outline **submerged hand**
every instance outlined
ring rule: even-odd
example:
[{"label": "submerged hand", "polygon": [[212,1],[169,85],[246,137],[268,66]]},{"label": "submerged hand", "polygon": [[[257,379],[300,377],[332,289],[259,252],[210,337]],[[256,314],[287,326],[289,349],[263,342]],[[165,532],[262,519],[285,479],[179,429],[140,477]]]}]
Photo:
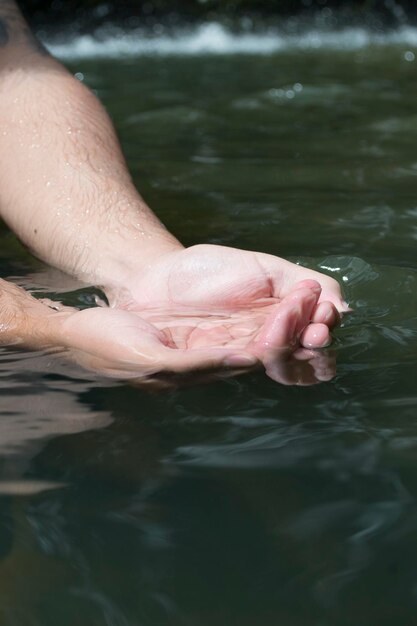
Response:
[{"label": "submerged hand", "polygon": [[83,366],[102,374],[118,378],[144,380],[163,375],[182,375],[196,371],[210,372],[226,368],[241,368],[253,366],[257,359],[243,350],[215,345],[200,349],[187,346],[185,342],[174,343],[169,332],[164,331],[164,324],[153,325],[135,313],[105,308],[92,308],[70,314],[63,322],[60,332],[61,343],[70,350],[73,357]]},{"label": "submerged hand", "polygon": [[307,326],[320,295],[320,287],[313,281],[304,281],[278,304],[261,307],[255,311],[220,313],[195,312],[191,315],[158,313],[149,309],[143,312],[147,319],[135,312],[99,307],[80,311],[69,307],[60,307],[49,301],[42,302],[33,298],[21,288],[0,280],[0,303],[3,322],[0,335],[0,345],[20,345],[36,349],[50,348],[57,349],[64,348],[78,362],[89,369],[113,377],[131,380],[139,384],[174,379],[174,384],[186,382],[185,376],[230,375],[241,372],[262,362],[271,378],[284,384],[309,384],[330,378],[332,374],[324,355],[299,349],[300,342],[305,335]]},{"label": "submerged hand", "polygon": [[[268,320],[260,332],[239,336],[238,326],[234,327],[233,320],[226,320],[225,316],[210,320],[206,317],[188,319],[182,318],[154,317],[153,325],[135,313],[109,309],[90,309],[74,313],[66,319],[62,332],[65,344],[76,361],[83,366],[98,373],[121,379],[127,379],[136,385],[168,388],[208,381],[221,377],[228,377],[243,373],[263,361],[267,374],[275,381],[285,385],[309,385],[331,379],[335,373],[334,359],[325,353],[296,348],[312,307],[319,295],[308,288],[302,287],[293,292],[270,313]],[[201,340],[207,330],[206,342]]]},{"label": "submerged hand", "polygon": [[[98,308],[77,312],[64,321],[63,335],[66,345],[83,365],[111,376],[134,379],[137,383],[165,378],[199,374],[212,375],[236,373],[262,362],[269,377],[283,384],[308,384],[331,378],[327,370],[323,373],[325,357],[299,350],[300,343],[309,331],[307,327],[318,302],[321,290],[316,281],[303,281],[279,303],[238,310],[215,312],[211,310],[193,310],[189,312],[144,310],[140,316],[136,312]],[[328,332],[327,327],[322,327],[323,336]],[[306,367],[307,360],[312,367]]]}]

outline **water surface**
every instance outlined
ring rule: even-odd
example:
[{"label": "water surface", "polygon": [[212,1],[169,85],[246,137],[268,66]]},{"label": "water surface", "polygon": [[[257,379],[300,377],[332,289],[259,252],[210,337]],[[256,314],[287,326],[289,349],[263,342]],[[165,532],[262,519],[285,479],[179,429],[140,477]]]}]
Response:
[{"label": "water surface", "polygon": [[[274,50],[218,51],[214,54],[85,55],[61,49],[71,70],[97,91],[115,120],[134,178],[149,204],[185,244],[207,241],[275,253],[337,277],[355,311],[334,334],[338,373],[332,382],[310,387],[281,387],[260,373],[162,394],[153,394],[111,381],[102,380],[43,354],[0,351],[1,400],[0,551],[0,623],[6,625],[238,626],[369,626],[413,623],[417,601],[417,441],[415,372],[417,339],[416,253],[417,223],[417,63],[411,39],[370,39],[356,46],[338,45],[336,32],[332,46],[283,46]],[[91,307],[95,290],[68,285],[25,252],[4,227],[0,232],[0,274],[71,304]]]}]

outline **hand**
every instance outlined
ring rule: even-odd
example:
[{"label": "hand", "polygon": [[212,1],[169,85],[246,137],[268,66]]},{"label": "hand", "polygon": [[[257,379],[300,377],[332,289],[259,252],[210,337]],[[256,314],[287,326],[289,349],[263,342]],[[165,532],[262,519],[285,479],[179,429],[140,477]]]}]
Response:
[{"label": "hand", "polygon": [[343,301],[340,288],[335,279],[270,255],[214,245],[197,245],[186,249],[177,248],[153,260],[151,265],[138,271],[132,268],[123,289],[108,294],[111,305],[118,308],[140,311],[142,316],[150,316],[152,311],[170,316],[189,315],[193,313],[218,316],[225,313],[234,320],[238,318],[252,329],[260,331],[272,307],[288,295],[301,280],[316,280],[322,289],[318,304],[312,311],[308,326],[301,337],[301,344],[308,348],[318,348],[330,344],[330,330],[339,321],[341,313],[349,309]]},{"label": "hand", "polygon": [[[52,348],[66,348],[75,360],[84,366],[105,375],[130,379],[141,384],[160,381],[170,376],[184,377],[189,374],[234,374],[253,366],[262,361],[270,377],[284,384],[308,384],[329,378],[329,368],[325,369],[322,355],[310,355],[304,350],[297,349],[320,296],[321,288],[313,281],[304,281],[278,304],[261,307],[252,310],[218,314],[199,312],[181,316],[147,310],[148,320],[133,312],[107,308],[94,308],[81,311],[54,303],[36,300],[20,287],[0,280],[0,300],[3,323],[0,336],[0,345],[20,344],[33,349]],[[303,365],[303,361],[310,361],[314,369],[305,378],[305,366],[301,370],[296,361]]]},{"label": "hand", "polygon": [[187,378],[223,376],[242,372],[262,361],[269,376],[281,384],[310,384],[331,378],[334,372],[334,366],[325,355],[297,349],[322,291],[315,281],[304,281],[278,304],[268,305],[256,311],[214,314],[201,312],[184,315],[164,314],[150,310],[145,311],[146,319],[136,313],[114,309],[95,308],[72,313],[64,320],[60,331],[61,341],[83,366],[117,378],[127,378],[139,384],[166,382],[164,386],[187,382]]},{"label": "hand", "polygon": [[[51,348],[55,350],[65,348],[73,358],[87,368],[109,376],[129,379],[138,384],[169,382],[174,384],[187,382],[186,377],[230,375],[244,371],[262,361],[270,377],[284,384],[310,384],[331,377],[333,370],[327,366],[325,355],[296,349],[320,297],[320,287],[313,281],[304,281],[278,304],[265,307],[269,312],[264,323],[265,311],[260,309],[262,325],[251,311],[246,318],[244,313],[196,314],[185,316],[162,315],[147,311],[148,321],[134,312],[105,308],[94,308],[81,311],[46,300],[42,302],[34,299],[20,287],[0,280],[0,306],[3,323],[0,335],[0,345],[20,344],[35,349]],[[304,367],[309,362],[313,367]]]}]

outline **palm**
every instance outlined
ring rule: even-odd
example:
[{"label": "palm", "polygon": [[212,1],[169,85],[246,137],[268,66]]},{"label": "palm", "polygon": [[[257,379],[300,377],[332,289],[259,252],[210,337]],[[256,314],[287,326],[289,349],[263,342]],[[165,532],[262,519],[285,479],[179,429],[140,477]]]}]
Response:
[{"label": "palm", "polygon": [[128,294],[112,302],[112,309],[92,309],[79,312],[67,321],[70,347],[84,365],[111,375],[144,379],[167,373],[182,373],[221,369],[225,366],[239,368],[261,361],[272,379],[288,384],[305,380],[299,368],[313,358],[314,379],[320,378],[316,371],[322,367],[322,357],[303,351],[300,347],[322,347],[330,342],[329,329],[337,322],[338,314],[343,308],[339,286],[333,279],[272,256],[218,246],[203,245],[171,252],[154,261],[148,272],[141,272],[131,281]]},{"label": "palm", "polygon": [[116,305],[126,309],[140,311],[141,315],[158,325],[165,323],[174,341],[193,347],[217,344],[241,347],[254,340],[266,321],[273,307],[289,294],[300,281],[311,280],[318,281],[322,288],[319,304],[311,312],[311,317],[308,322],[314,322],[302,341],[307,347],[320,347],[329,342],[329,333],[315,324],[323,324],[330,328],[337,322],[339,312],[344,308],[338,283],[331,278],[270,255],[211,245],[201,245],[182,250],[177,250],[168,254],[152,265],[152,271],[140,275],[131,287],[129,297]]}]

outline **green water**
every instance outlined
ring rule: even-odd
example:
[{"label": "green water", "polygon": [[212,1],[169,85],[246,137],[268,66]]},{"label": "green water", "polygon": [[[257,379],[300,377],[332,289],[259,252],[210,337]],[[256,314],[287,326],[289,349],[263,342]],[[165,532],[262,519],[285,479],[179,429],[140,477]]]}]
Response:
[{"label": "green water", "polygon": [[[0,468],[0,625],[27,626],[375,626],[414,623],[417,604],[417,422],[416,418],[417,276],[417,63],[404,60],[405,47],[389,46],[352,51],[287,52],[275,55],[80,61],[69,65],[101,96],[114,118],[135,179],[149,204],[185,244],[207,241],[276,253],[335,275],[342,283],[354,312],[335,333],[336,378],[328,383],[304,388],[279,386],[261,373],[158,395],[101,379],[44,355],[0,351]],[[0,232],[0,273],[41,292],[57,293],[63,282],[30,257],[4,228]],[[93,303],[93,290],[73,288],[55,297],[84,307]]]}]

